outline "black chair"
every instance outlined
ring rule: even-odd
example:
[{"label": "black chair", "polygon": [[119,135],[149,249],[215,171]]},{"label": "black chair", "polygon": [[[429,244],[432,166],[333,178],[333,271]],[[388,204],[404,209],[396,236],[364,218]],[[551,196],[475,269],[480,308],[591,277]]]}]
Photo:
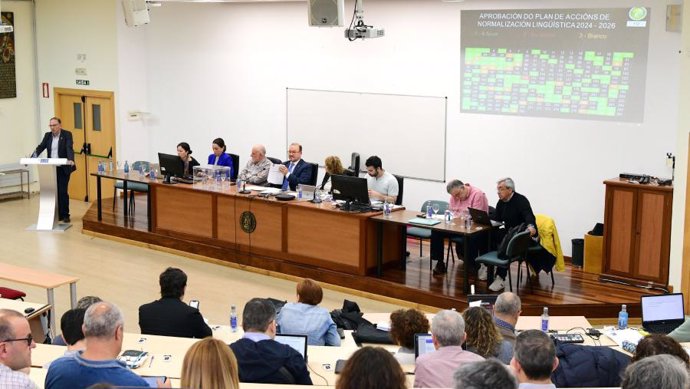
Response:
[{"label": "black chair", "polygon": [[404,177],[402,176],[394,175],[398,183],[398,195],[395,202],[395,205],[402,205],[403,195],[404,181]]},{"label": "black chair", "polygon": [[307,184],[312,186],[316,186],[318,174],[319,165],[316,163],[307,163],[312,166],[311,167],[311,173],[310,180]]},{"label": "black chair", "polygon": [[525,258],[527,252],[531,241],[530,232],[527,230],[513,236],[509,242],[506,251],[506,259],[499,257],[498,252],[496,251],[491,251],[478,257],[475,262],[480,264],[484,264],[489,267],[488,275],[492,274],[493,267],[497,267],[506,268],[507,270],[510,291],[512,292],[512,278],[510,269],[510,265],[514,262]]},{"label": "black chair", "polygon": [[279,159],[271,157],[266,157],[274,164],[282,164],[282,161]]},{"label": "black chair", "polygon": [[[134,213],[135,197],[135,192],[146,193],[149,191],[149,185],[144,183],[129,181],[127,187],[129,194],[129,199],[125,199],[125,201],[129,201],[129,206],[128,213],[132,214]],[[139,171],[150,171],[150,163],[147,161],[136,161],[130,166],[135,175]],[[124,185],[123,181],[116,181],[114,184],[113,209],[114,211],[117,199],[117,189],[124,190]]]},{"label": "black chair", "polygon": [[351,156],[351,163],[349,167],[347,168],[355,172],[355,176],[358,176],[360,172],[360,155],[359,153],[353,152]]},{"label": "black chair", "polygon": [[[422,227],[411,226],[407,226],[407,237],[411,236],[419,239],[420,251],[420,256],[421,258],[423,253],[422,248],[422,241],[425,239],[430,239],[432,234],[431,229]],[[444,213],[448,209],[449,203],[445,201],[439,200],[428,200],[424,202],[421,208],[422,213],[426,213],[426,205],[432,206],[436,203],[439,207],[439,213]],[[432,266],[431,259],[430,261],[430,271]]]},{"label": "black chair", "polygon": [[352,169],[348,168],[343,170],[343,175],[354,177],[357,177],[357,175]]},{"label": "black chair", "polygon": [[240,168],[239,163],[239,155],[230,153],[227,154],[232,158],[233,168],[233,170],[231,176],[231,181],[236,181],[237,179]]}]

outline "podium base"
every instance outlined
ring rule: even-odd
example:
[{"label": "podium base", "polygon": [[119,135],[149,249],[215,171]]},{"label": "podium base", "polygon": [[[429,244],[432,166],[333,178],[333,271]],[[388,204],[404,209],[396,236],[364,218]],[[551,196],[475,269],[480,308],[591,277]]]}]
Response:
[{"label": "podium base", "polygon": [[37,224],[32,224],[24,230],[29,231],[36,231],[57,232],[63,232],[68,229],[72,227],[72,223],[63,223],[57,222],[59,223],[54,223],[52,230],[40,229],[37,228]]}]

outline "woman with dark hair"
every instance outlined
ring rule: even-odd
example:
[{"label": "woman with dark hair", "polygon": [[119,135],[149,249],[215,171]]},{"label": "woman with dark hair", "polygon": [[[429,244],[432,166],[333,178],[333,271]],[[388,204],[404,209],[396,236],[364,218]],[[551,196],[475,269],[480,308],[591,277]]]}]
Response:
[{"label": "woman with dark hair", "polygon": [[225,166],[230,167],[230,178],[234,170],[232,159],[229,154],[226,153],[226,144],[222,138],[215,138],[212,144],[212,149],[213,153],[209,155],[208,160],[208,165]]},{"label": "woman with dark hair", "polygon": [[660,334],[651,334],[640,340],[632,357],[631,362],[635,362],[647,357],[654,355],[667,354],[675,356],[682,360],[687,368],[690,368],[690,360],[688,354],[676,340],[666,335]]},{"label": "woman with dark hair", "polygon": [[304,279],[296,285],[297,298],[298,302],[285,304],[281,309],[276,319],[280,333],[289,334],[308,335],[308,345],[315,345],[340,346],[340,337],[337,331],[337,326],[333,321],[329,312],[325,308],[317,306],[323,300],[323,293],[322,289],[318,283],[311,279]]},{"label": "woman with dark hair", "polygon": [[336,382],[336,389],[407,389],[406,376],[400,365],[390,352],[380,347],[362,347],[353,354],[347,361],[343,369]]},{"label": "woman with dark hair", "polygon": [[485,308],[479,307],[470,307],[464,311],[462,315],[465,321],[465,325],[466,338],[465,342],[467,350],[486,358],[494,357],[506,364],[509,364],[513,355],[513,348],[511,343],[503,339],[490,314]]},{"label": "woman with dark hair", "polygon": [[415,365],[414,337],[416,333],[429,333],[429,321],[423,313],[415,309],[399,309],[390,314],[390,318],[391,326],[390,331],[390,335],[395,344],[401,346],[399,350],[393,355],[400,364]]},{"label": "woman with dark hair", "polygon": [[177,154],[181,160],[183,168],[183,172],[184,176],[191,176],[193,173],[193,166],[199,166],[199,162],[191,156],[192,152],[190,145],[186,142],[182,142],[177,145]]}]

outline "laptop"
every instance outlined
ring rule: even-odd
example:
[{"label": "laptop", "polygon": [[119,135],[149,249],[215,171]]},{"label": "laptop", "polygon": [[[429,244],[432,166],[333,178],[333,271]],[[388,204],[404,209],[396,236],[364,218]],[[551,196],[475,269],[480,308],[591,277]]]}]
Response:
[{"label": "laptop", "polygon": [[642,321],[642,326],[646,331],[651,333],[668,334],[684,322],[684,305],[682,293],[672,293],[674,294],[654,295],[646,295],[641,297]]},{"label": "laptop", "polygon": [[473,222],[478,224],[495,227],[503,226],[503,223],[498,221],[491,220],[487,212],[479,209],[468,207],[469,212]]},{"label": "laptop", "polygon": [[414,335],[414,342],[415,360],[421,355],[431,352],[436,350],[434,346],[431,334],[425,333],[418,333]]},{"label": "laptop", "polygon": [[475,306],[480,306],[484,308],[488,311],[493,315],[494,306],[498,295],[492,294],[472,294],[467,296],[468,303],[470,307]]},{"label": "laptop", "polygon": [[276,334],[274,340],[282,344],[285,344],[291,347],[300,353],[303,357],[306,363],[307,359],[307,353],[308,339],[307,335],[280,334]]}]

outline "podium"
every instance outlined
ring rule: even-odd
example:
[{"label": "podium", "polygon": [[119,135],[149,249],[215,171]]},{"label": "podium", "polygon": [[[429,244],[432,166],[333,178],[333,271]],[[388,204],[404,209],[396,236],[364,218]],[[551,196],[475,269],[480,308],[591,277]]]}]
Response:
[{"label": "podium", "polygon": [[67,158],[20,158],[20,164],[27,165],[36,165],[38,170],[38,174],[40,185],[40,203],[38,219],[36,224],[28,227],[27,230],[46,231],[64,231],[72,226],[70,223],[58,223],[57,202],[57,196],[58,192],[57,188],[56,167],[68,164]]}]

